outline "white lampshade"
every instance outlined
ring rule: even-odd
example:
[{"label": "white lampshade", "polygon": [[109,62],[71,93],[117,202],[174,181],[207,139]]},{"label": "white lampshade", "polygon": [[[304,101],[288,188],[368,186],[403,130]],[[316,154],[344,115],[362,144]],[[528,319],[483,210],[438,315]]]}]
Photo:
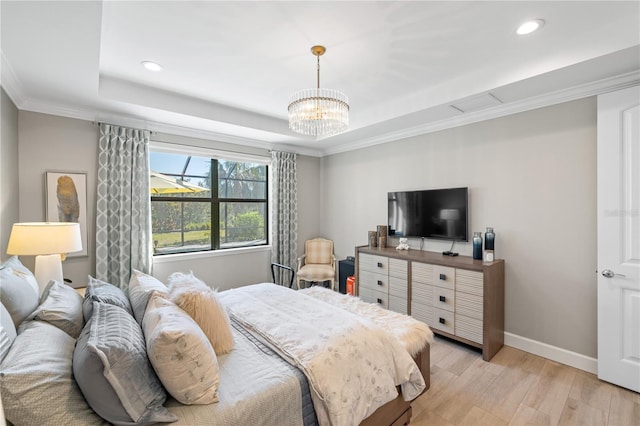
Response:
[{"label": "white lampshade", "polygon": [[82,250],[82,246],[80,228],[78,223],[68,222],[33,222],[29,223],[17,223],[13,225],[6,253],[14,255],[38,255],[61,254],[76,252]]},{"label": "white lampshade", "polygon": [[50,280],[57,280],[62,284],[63,280],[61,260],[64,254],[82,250],[81,234],[79,224],[70,222],[34,222],[30,223],[17,223],[13,225],[6,253],[13,255],[36,255],[35,270],[35,277],[38,283],[41,293]]}]

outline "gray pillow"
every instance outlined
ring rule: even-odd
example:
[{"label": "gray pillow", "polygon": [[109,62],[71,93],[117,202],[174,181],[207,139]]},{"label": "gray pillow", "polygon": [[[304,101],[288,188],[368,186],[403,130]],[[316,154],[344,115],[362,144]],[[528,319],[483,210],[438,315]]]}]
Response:
[{"label": "gray pillow", "polygon": [[72,288],[65,284],[62,284],[56,281],[50,281],[43,291],[42,302],[25,320],[36,320],[48,322],[64,331],[75,339],[77,339],[84,325],[83,314],[83,297]]},{"label": "gray pillow", "polygon": [[166,398],[166,394],[147,358],[142,330],[132,316],[120,307],[95,301],[93,305],[93,315],[79,337],[73,357],[73,370],[76,380],[86,399],[95,412],[111,423],[118,425],[143,425],[176,421],[177,417],[166,410],[162,405]]},{"label": "gray pillow", "polygon": [[9,313],[13,321],[16,328],[38,306],[39,296],[39,288],[34,276],[27,268],[23,266],[17,257],[13,256],[0,265],[0,301],[5,307]]},{"label": "gray pillow", "polygon": [[93,301],[97,301],[121,307],[122,308],[132,315],[133,314],[129,300],[124,291],[112,284],[102,281],[91,276],[88,276],[88,283],[85,292],[85,296],[83,304],[83,313],[85,322],[88,322],[92,315]]},{"label": "gray pillow", "polygon": [[5,305],[0,304],[0,363],[4,359],[17,335],[15,326],[11,317],[9,313],[4,306]]},{"label": "gray pillow", "polygon": [[0,365],[0,391],[7,421],[17,425],[90,425],[106,424],[89,407],[73,378],[72,371],[72,362],[75,340],[63,331],[47,323],[39,321],[30,321],[22,324],[20,331],[9,352]]},{"label": "gray pillow", "polygon": [[129,297],[135,318],[138,324],[142,325],[142,322],[149,298],[153,292],[157,292],[167,299],[168,297],[168,288],[160,281],[154,277],[134,269],[132,272],[129,283]]}]

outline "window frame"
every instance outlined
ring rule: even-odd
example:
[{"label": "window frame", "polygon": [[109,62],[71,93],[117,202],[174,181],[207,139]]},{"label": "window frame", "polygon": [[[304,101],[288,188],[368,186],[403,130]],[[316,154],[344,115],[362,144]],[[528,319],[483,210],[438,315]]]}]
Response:
[{"label": "window frame", "polygon": [[[154,253],[153,256],[157,258],[175,255],[188,255],[218,252],[229,250],[249,250],[267,247],[271,245],[271,233],[270,218],[271,196],[270,185],[271,177],[270,158],[255,155],[197,147],[151,141],[149,148],[149,152],[177,154],[210,159],[211,196],[206,198],[182,196],[172,196],[150,195],[150,203],[157,202],[206,202],[210,204],[211,214],[211,244],[209,249],[186,251],[180,251],[158,254]],[[221,203],[253,203],[263,205],[265,210],[264,225],[265,236],[264,243],[241,246],[222,247],[220,236],[220,207]],[[232,161],[265,165],[265,198],[219,198],[219,176],[218,169],[219,161]],[[179,176],[200,178],[201,176],[182,174]],[[165,173],[169,176],[176,176],[175,174]],[[158,169],[158,173],[164,173]],[[184,228],[184,222],[180,225]]]}]

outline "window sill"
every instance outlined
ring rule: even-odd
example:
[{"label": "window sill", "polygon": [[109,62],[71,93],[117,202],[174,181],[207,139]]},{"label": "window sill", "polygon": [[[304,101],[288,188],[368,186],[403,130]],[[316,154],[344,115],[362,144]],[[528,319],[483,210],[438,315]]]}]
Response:
[{"label": "window sill", "polygon": [[185,253],[172,254],[153,256],[152,263],[157,264],[176,262],[197,259],[239,255],[260,252],[271,251],[271,245],[262,245],[264,246],[238,248],[219,250]]}]

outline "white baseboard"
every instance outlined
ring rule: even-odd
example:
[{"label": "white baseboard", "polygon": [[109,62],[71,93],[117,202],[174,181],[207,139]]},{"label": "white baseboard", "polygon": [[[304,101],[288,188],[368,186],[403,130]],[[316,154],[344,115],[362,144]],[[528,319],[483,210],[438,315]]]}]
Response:
[{"label": "white baseboard", "polygon": [[597,359],[593,358],[544,343],[506,332],[504,334],[504,344],[508,346],[528,352],[557,362],[586,371],[590,373],[597,374]]}]

